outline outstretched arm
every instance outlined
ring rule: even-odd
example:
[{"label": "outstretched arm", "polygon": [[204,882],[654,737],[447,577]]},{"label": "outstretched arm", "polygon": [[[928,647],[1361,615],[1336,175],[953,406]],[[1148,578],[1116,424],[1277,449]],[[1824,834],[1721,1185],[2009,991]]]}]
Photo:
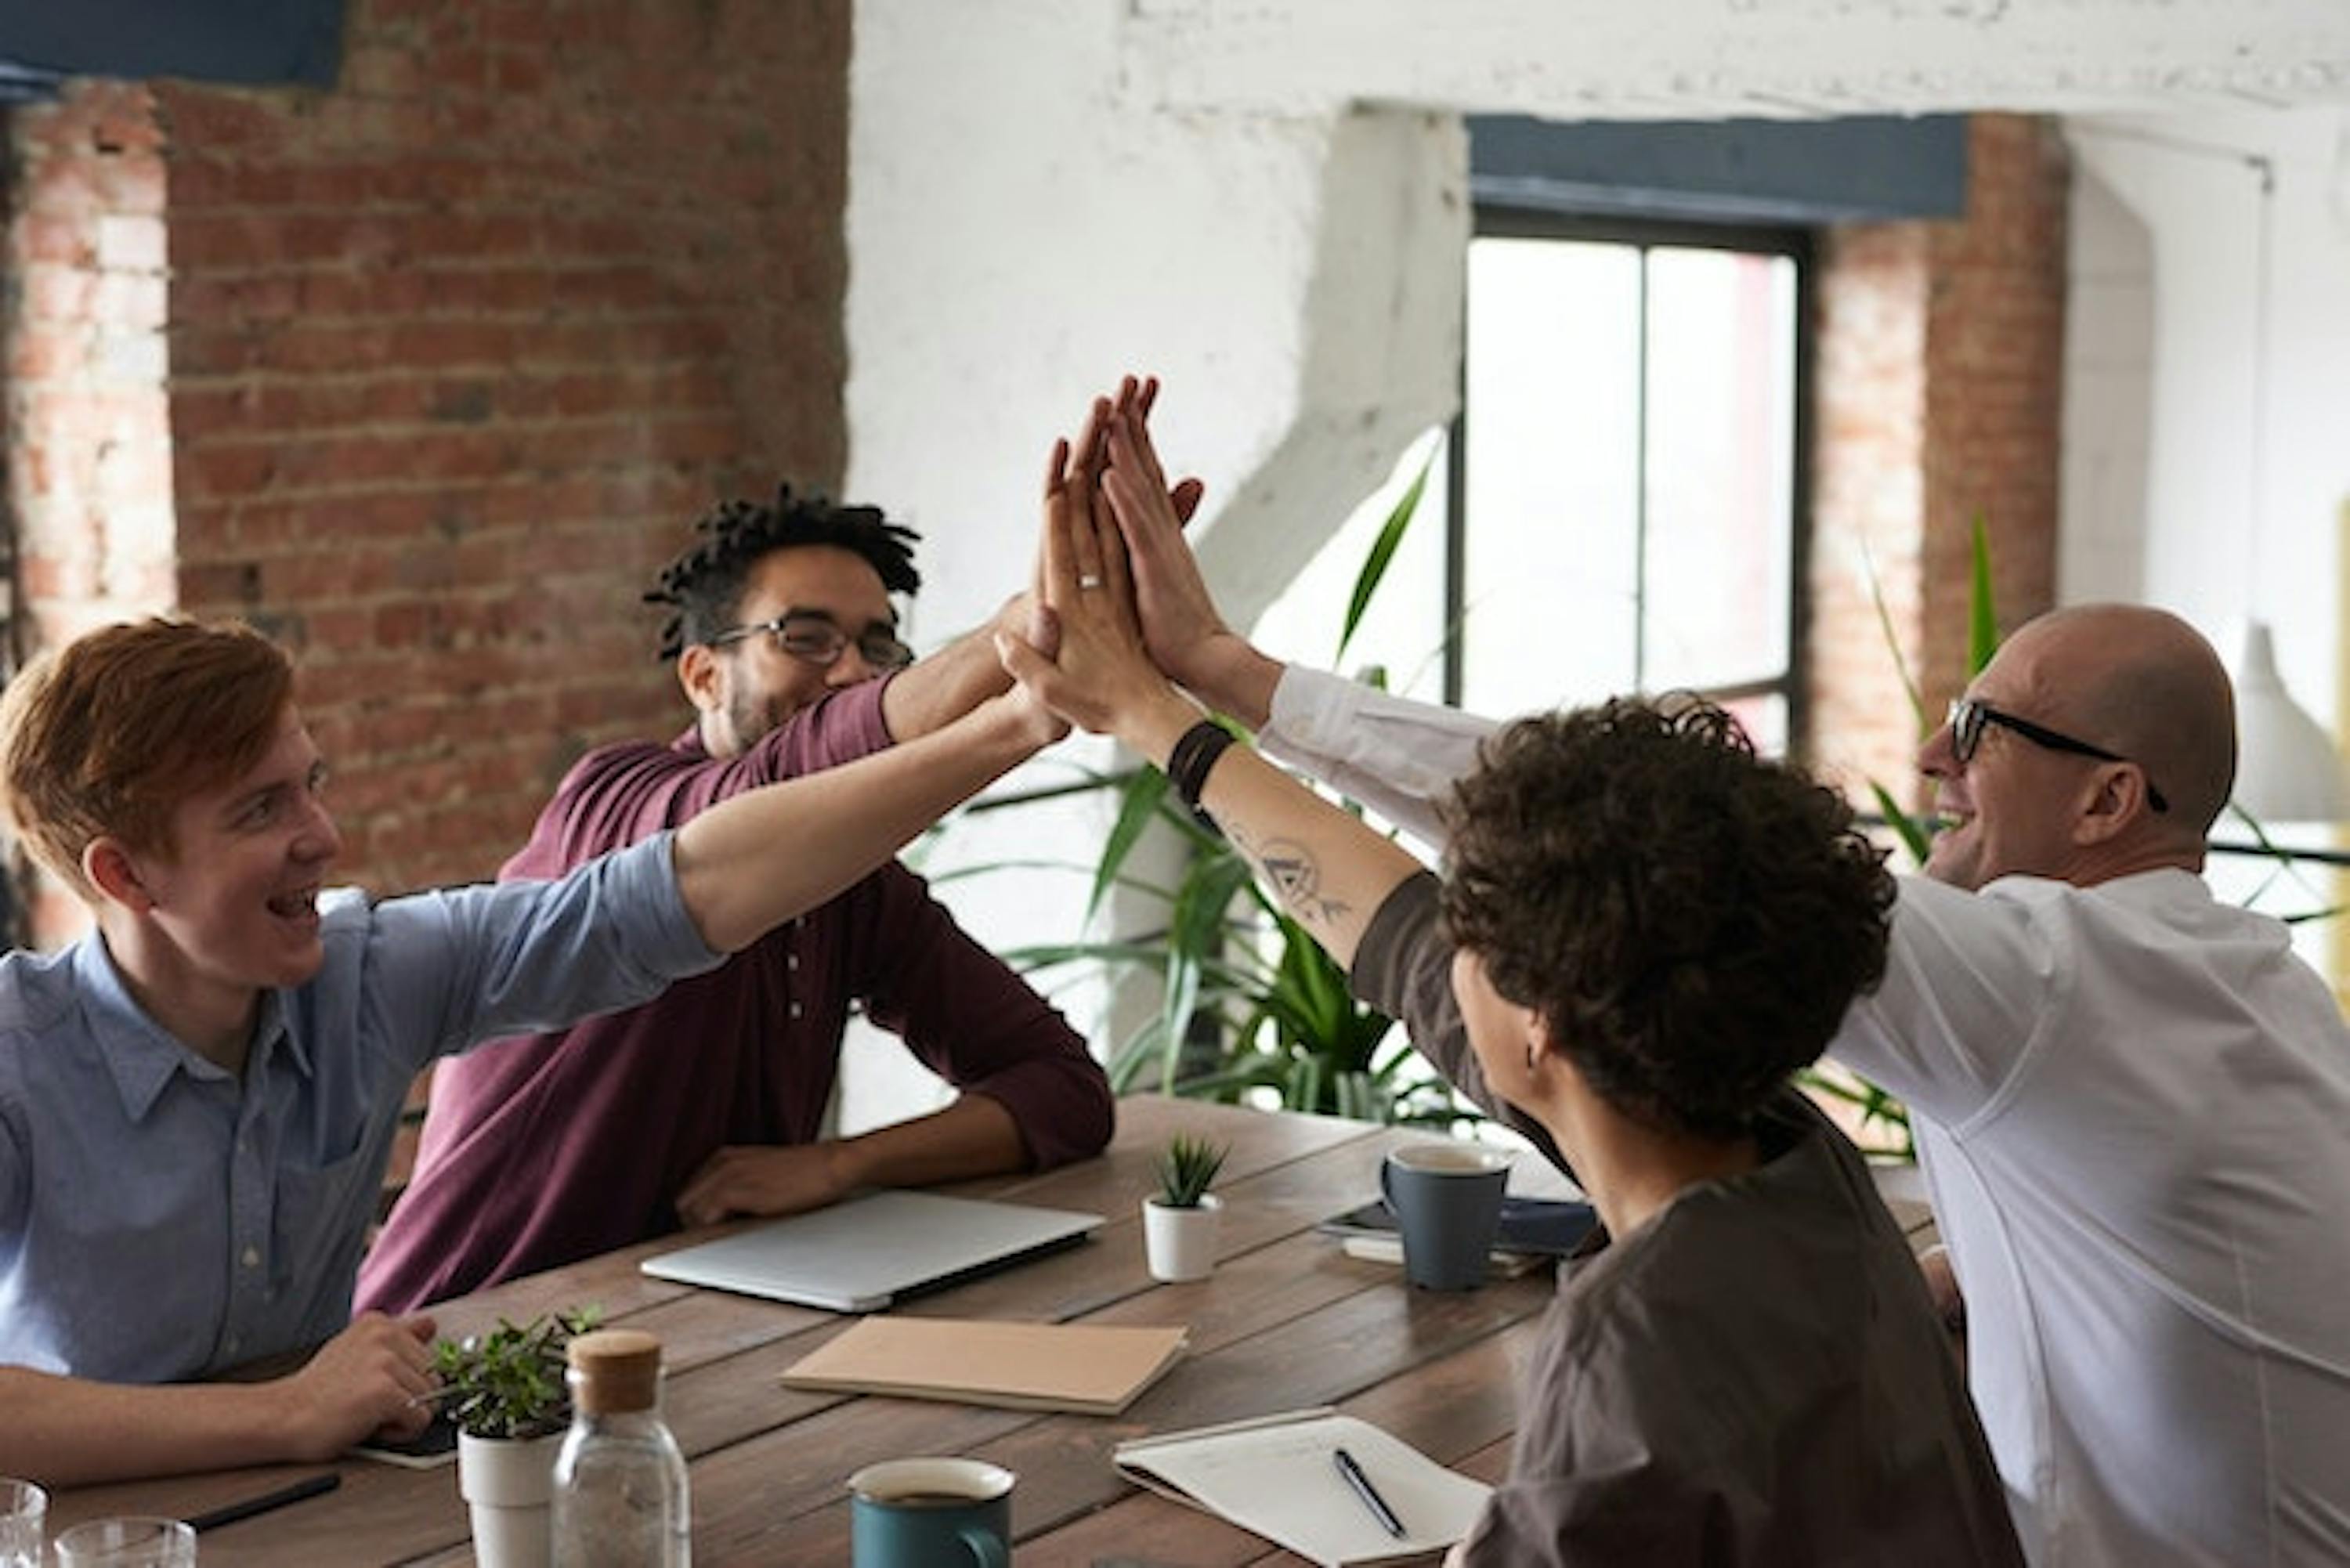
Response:
[{"label": "outstretched arm", "polygon": [[821,774],[766,785],[715,805],[677,830],[673,853],[680,894],[700,935],[715,950],[739,951],[770,929],[837,895],[868,874],[935,820],[1063,733],[1063,726],[1030,697],[1013,690],[931,734]]},{"label": "outstretched arm", "polygon": [[428,1316],[394,1320],[368,1313],[330,1341],[299,1371],[270,1382],[144,1386],[109,1384],[0,1366],[0,1470],[51,1486],[66,1486],[274,1462],[328,1460],[370,1436],[413,1438],[429,1420],[430,1407],[416,1401],[434,1386],[429,1351],[434,1324]]},{"label": "outstretched arm", "polygon": [[[1145,648],[1134,605],[1134,582],[1109,505],[1059,442],[1048,474],[1045,545],[1045,594],[1060,624],[1061,642],[1055,658],[1008,636],[1000,642],[1007,668],[1047,706],[1091,732],[1113,734],[1149,761],[1166,766],[1178,740],[1203,718],[1200,709],[1156,668]],[[1349,963],[1371,914],[1396,887],[1421,867],[1407,852],[1234,742],[1208,773],[1201,801],[1283,906],[1342,964]]]}]

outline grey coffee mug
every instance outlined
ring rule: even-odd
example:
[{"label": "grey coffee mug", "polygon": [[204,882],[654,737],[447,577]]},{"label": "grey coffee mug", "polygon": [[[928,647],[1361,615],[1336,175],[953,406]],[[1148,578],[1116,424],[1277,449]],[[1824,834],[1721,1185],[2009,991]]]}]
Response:
[{"label": "grey coffee mug", "polygon": [[1509,1158],[1504,1152],[1471,1144],[1430,1142],[1407,1145],[1390,1153],[1381,1168],[1382,1190],[1399,1222],[1407,1277],[1411,1283],[1434,1290],[1459,1291],[1478,1287],[1484,1280],[1507,1183]]},{"label": "grey coffee mug", "polygon": [[888,1461],[866,1467],[848,1478],[852,1498],[852,1560],[854,1568],[1008,1568],[1011,1561],[1011,1494],[1015,1478],[1012,1472],[983,1461],[955,1458],[918,1458]]}]

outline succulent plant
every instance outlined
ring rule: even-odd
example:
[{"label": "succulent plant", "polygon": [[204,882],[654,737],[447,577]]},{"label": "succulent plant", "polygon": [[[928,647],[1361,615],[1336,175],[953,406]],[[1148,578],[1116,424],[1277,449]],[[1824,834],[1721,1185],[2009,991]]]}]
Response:
[{"label": "succulent plant", "polygon": [[536,1318],[522,1325],[503,1317],[492,1332],[458,1340],[440,1339],[433,1347],[434,1370],[442,1380],[444,1411],[459,1430],[482,1438],[533,1438],[565,1429],[570,1419],[570,1404],[565,1373],[568,1340],[597,1326],[601,1309],[591,1305]]},{"label": "succulent plant", "polygon": [[1160,1186],[1159,1202],[1168,1208],[1198,1208],[1229,1153],[1227,1147],[1204,1138],[1179,1133],[1173,1137],[1155,1162]]}]

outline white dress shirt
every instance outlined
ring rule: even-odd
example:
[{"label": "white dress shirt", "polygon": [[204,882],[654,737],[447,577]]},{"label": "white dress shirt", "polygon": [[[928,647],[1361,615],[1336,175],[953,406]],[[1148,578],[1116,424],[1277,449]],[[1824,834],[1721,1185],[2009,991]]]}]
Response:
[{"label": "white dress shirt", "polygon": [[[2084,888],[2012,876],[1974,893],[1902,877],[1884,985],[1855,1004],[1828,1053],[1908,1101],[1939,1220],[1969,1303],[1970,1382],[2030,1557],[2043,1566],[2350,1563],[2350,1033],[2325,982],[2295,957],[2281,922],[2215,901],[2199,877],[2168,869]],[[1440,845],[1440,803],[1494,724],[1294,669],[1278,685],[1263,746]]]}]

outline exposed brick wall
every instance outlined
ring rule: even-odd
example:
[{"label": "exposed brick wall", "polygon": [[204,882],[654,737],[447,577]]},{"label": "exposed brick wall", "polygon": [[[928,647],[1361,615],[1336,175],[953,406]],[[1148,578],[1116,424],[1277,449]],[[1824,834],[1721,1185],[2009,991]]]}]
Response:
[{"label": "exposed brick wall", "polygon": [[1981,514],[1989,535],[2000,623],[2007,630],[2054,603],[2068,162],[2053,123],[2022,116],[1977,115],[1970,123],[1969,209],[1964,220],[1851,226],[1830,234],[1821,269],[1812,584],[1812,754],[1858,789],[1874,777],[1908,804],[1922,802],[1911,760],[1917,740],[1862,564],[1865,540],[1901,651],[1931,713],[1965,684],[1972,519]]},{"label": "exposed brick wall", "polygon": [[[1909,670],[1919,667],[1925,487],[1928,237],[1921,223],[1838,228],[1820,249],[1817,307],[1808,657],[1810,753],[1856,792],[1874,778],[1898,791],[1917,734],[1885,628],[1888,623]],[[1885,599],[1882,623],[1872,598],[1872,587]]]},{"label": "exposed brick wall", "polygon": [[[665,0],[353,0],[342,81],[330,92],[80,86],[61,104],[24,111],[15,140],[28,197],[9,234],[52,271],[26,274],[11,396],[46,396],[45,371],[76,397],[118,369],[144,375],[146,428],[69,451],[103,472],[65,472],[64,408],[16,438],[11,484],[57,491],[19,520],[52,519],[57,546],[28,541],[26,587],[57,601],[39,619],[46,637],[112,614],[168,607],[253,618],[297,653],[306,717],[335,763],[346,877],[382,891],[485,876],[517,845],[563,769],[587,745],[681,724],[684,709],[638,595],[712,499],[768,491],[779,475],[834,486],[846,458],[842,407],[848,0],[672,4]],[[147,323],[145,357],[74,316]],[[130,477],[148,482],[135,508],[121,504]]]},{"label": "exposed brick wall", "polygon": [[516,844],[563,769],[585,746],[681,722],[674,679],[650,659],[653,621],[637,596],[712,498],[768,489],[780,473],[829,485],[842,471],[847,0],[784,5],[357,0],[341,86],[328,95],[159,88],[172,164],[173,426],[184,604],[192,612],[249,614],[300,652],[306,712],[336,766],[348,871],[383,890],[486,875]]},{"label": "exposed brick wall", "polygon": [[1993,597],[2003,632],[2048,609],[2054,602],[2061,451],[2069,156],[2053,120],[1987,114],[1971,122],[1970,208],[1965,223],[1932,225],[1934,260],[1928,343],[1927,551],[1924,644],[1927,690],[1941,700],[1965,682],[1971,524],[1978,514],[1985,520],[1993,566]]},{"label": "exposed brick wall", "polygon": [[[107,620],[170,606],[176,591],[165,379],[164,166],[147,92],[134,86],[84,83],[57,104],[15,109],[8,116],[9,201],[0,272],[8,281],[0,339],[5,341],[6,511],[15,545],[10,662]],[[76,898],[47,879],[23,876],[19,885],[31,910],[28,929],[54,937],[79,928],[84,915]]]}]

